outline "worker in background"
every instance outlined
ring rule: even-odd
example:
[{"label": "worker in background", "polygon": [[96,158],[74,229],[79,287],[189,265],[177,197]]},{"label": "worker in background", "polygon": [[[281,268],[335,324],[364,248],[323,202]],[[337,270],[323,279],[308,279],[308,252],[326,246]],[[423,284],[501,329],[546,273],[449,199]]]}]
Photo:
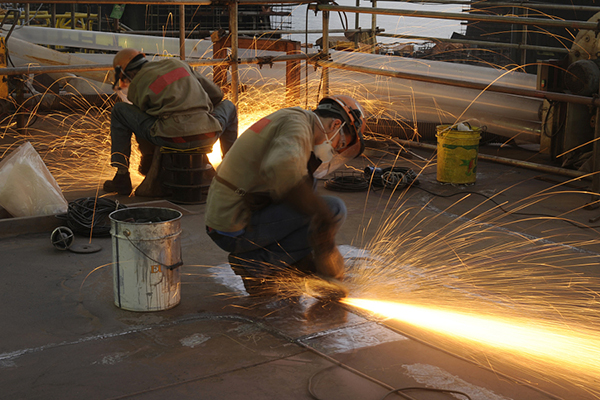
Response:
[{"label": "worker in background", "polygon": [[116,53],[113,62],[115,77],[114,89],[122,95],[125,91],[128,101],[115,103],[111,115],[111,166],[118,168],[115,176],[112,180],[104,182],[104,191],[109,192],[117,192],[122,195],[129,195],[132,190],[129,168],[131,149],[131,137],[134,132],[142,155],[139,170],[142,175],[146,175],[150,168],[155,147],[160,146],[182,149],[210,146],[220,139],[222,154],[226,154],[237,138],[238,128],[237,109],[231,101],[223,99],[223,92],[214,83],[191,68],[187,63],[175,58],[169,58],[156,61],[148,61],[143,53],[135,49],[127,48]]},{"label": "worker in background", "polygon": [[277,288],[269,287],[270,278],[286,269],[293,268],[308,274],[317,274],[326,278],[342,279],[344,274],[343,258],[335,244],[335,236],[346,216],[346,209],[342,200],[332,196],[318,196],[315,191],[314,178],[320,178],[361,154],[364,149],[363,135],[365,124],[363,111],[358,102],[348,96],[336,95],[322,99],[315,110],[311,111],[296,107],[281,109],[256,122],[239,137],[219,166],[208,193],[205,220],[208,234],[218,246],[229,253],[229,261],[234,272],[242,277],[247,291],[251,294],[274,294]]}]

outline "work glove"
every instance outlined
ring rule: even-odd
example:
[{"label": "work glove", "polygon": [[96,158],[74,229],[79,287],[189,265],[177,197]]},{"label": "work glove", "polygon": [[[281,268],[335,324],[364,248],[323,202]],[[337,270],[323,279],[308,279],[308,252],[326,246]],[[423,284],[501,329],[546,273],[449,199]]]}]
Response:
[{"label": "work glove", "polygon": [[310,242],[314,254],[316,269],[317,273],[325,277],[339,279],[343,278],[344,272],[344,260],[336,246],[335,241],[336,227],[331,212],[325,202],[314,192],[311,179],[307,178],[290,190],[283,200],[288,203],[304,214],[312,216],[312,220],[310,230]]},{"label": "work glove", "polygon": [[325,215],[317,214],[313,219],[310,241],[313,249],[316,269],[317,273],[323,277],[341,280],[344,275],[344,260],[335,243],[335,225],[329,213]]},{"label": "work glove", "polygon": [[314,257],[317,274],[326,278],[333,278],[339,280],[343,279],[345,270],[344,259],[336,246],[333,249],[319,253],[316,252]]}]

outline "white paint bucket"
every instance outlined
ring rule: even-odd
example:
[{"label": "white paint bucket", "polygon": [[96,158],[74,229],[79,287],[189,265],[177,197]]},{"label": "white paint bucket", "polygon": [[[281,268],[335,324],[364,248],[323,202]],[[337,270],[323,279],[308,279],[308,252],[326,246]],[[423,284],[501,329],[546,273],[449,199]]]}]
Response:
[{"label": "white paint bucket", "polygon": [[115,211],[110,214],[113,256],[113,276],[115,305],[120,308],[132,311],[157,311],[169,309],[180,303],[180,275],[178,267],[182,265],[180,237],[180,221],[182,214],[178,211],[166,208],[138,207],[140,208],[128,208]]}]

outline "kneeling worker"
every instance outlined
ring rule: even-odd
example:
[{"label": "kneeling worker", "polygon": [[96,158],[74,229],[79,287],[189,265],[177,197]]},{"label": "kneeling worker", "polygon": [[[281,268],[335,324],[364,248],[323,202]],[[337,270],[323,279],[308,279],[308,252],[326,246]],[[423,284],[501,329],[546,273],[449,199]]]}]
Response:
[{"label": "kneeling worker", "polygon": [[134,49],[129,48],[119,51],[114,58],[115,80],[114,89],[123,92],[127,91],[128,102],[115,103],[111,113],[111,166],[118,168],[114,178],[103,185],[106,192],[117,192],[122,195],[128,195],[133,191],[129,173],[129,160],[131,152],[131,137],[134,133],[142,155],[139,172],[145,176],[150,169],[155,146],[164,146],[179,149],[188,149],[211,146],[220,138],[221,148],[223,155],[227,152],[237,138],[238,130],[237,109],[231,101],[223,99],[223,93],[217,85],[191,68],[187,63],[175,58],[168,58],[157,61],[148,61],[144,54]]},{"label": "kneeling worker", "polygon": [[293,268],[308,274],[315,273],[327,278],[342,279],[344,274],[344,261],[335,244],[335,235],[346,217],[346,207],[341,199],[331,196],[318,196],[314,190],[314,178],[320,178],[361,154],[364,149],[363,133],[365,128],[364,112],[357,101],[343,94],[323,98],[314,112],[297,107],[281,109],[256,122],[238,138],[219,166],[208,193],[205,220],[208,234],[218,246],[229,253],[229,262],[235,273],[241,276],[248,292],[253,295],[272,290],[267,283],[269,279],[287,268]]}]

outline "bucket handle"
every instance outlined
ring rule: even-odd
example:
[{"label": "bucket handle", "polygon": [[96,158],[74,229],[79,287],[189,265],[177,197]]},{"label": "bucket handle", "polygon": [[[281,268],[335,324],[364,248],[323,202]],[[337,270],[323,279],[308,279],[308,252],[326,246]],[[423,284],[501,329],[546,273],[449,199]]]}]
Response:
[{"label": "bucket handle", "polygon": [[455,128],[460,124],[462,123],[467,125],[470,131],[474,130],[473,129],[469,121],[465,120],[467,121],[457,122],[457,123],[452,125],[448,125],[445,129],[438,133],[442,136],[444,136],[447,132],[451,131]]},{"label": "bucket handle", "polygon": [[168,269],[168,270],[172,270],[179,267],[183,265],[183,261],[181,260],[173,264],[168,266],[161,262],[154,259],[147,254],[134,243],[128,236],[129,235],[125,235],[125,236],[131,245],[147,258],[152,261]]}]

